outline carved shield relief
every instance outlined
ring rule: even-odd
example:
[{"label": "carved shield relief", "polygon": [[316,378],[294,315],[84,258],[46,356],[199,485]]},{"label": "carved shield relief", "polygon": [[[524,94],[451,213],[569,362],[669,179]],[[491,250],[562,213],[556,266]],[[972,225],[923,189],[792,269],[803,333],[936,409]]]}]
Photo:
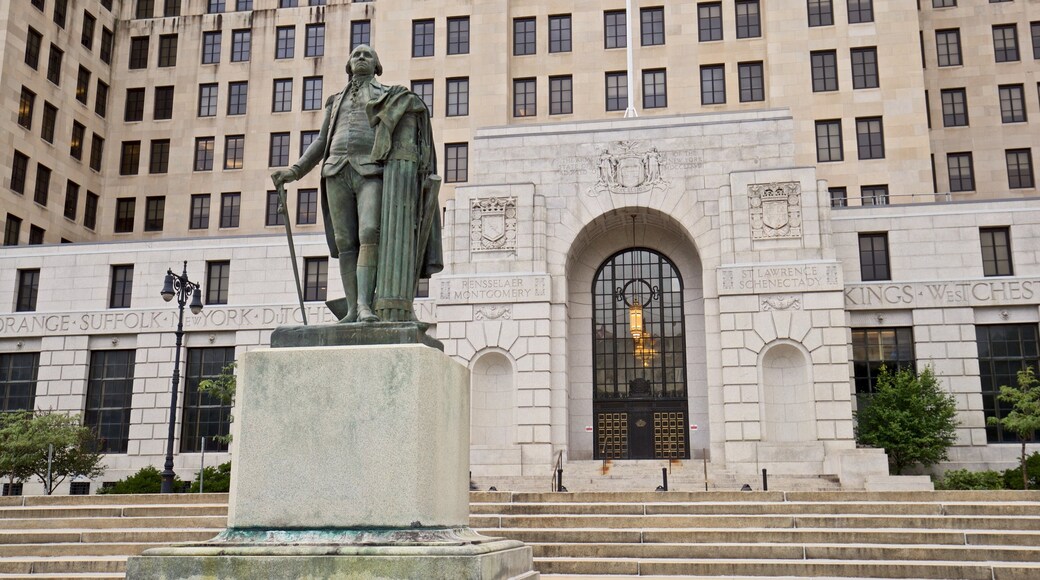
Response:
[{"label": "carved shield relief", "polygon": [[800,186],[799,182],[783,182],[785,183],[753,184],[748,186],[751,235],[753,240],[785,239],[800,238],[802,234],[801,223]]},{"label": "carved shield relief", "polygon": [[471,203],[471,251],[475,252],[490,251],[512,251],[516,249],[517,211],[517,201],[515,197],[474,198]]}]

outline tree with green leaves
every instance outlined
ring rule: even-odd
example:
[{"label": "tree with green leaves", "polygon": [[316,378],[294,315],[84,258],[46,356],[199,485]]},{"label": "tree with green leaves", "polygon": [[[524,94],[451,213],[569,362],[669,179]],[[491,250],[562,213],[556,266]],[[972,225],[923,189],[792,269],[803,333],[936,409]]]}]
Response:
[{"label": "tree with green leaves", "polygon": [[987,423],[992,426],[998,426],[1017,435],[1021,442],[1020,464],[1022,472],[1023,489],[1028,489],[1028,485],[1026,445],[1034,438],[1035,434],[1040,428],[1040,384],[1031,365],[1017,373],[1017,385],[1013,387],[1005,385],[1001,386],[998,397],[1000,401],[1011,405],[1011,411],[1002,418],[991,417],[987,418]]},{"label": "tree with green leaves", "polygon": [[17,413],[5,414],[0,420],[0,468],[11,482],[35,475],[44,486],[45,493],[50,496],[56,488],[67,479],[79,477],[95,478],[103,474],[105,468],[101,462],[103,457],[99,451],[101,447],[93,430],[82,425],[79,416],[47,411],[35,413],[25,411]]},{"label": "tree with green leaves", "polygon": [[919,375],[909,368],[902,368],[893,373],[883,366],[877,378],[876,392],[861,400],[863,406],[854,414],[857,422],[856,433],[858,443],[884,449],[888,455],[891,470],[898,475],[911,465],[918,464],[928,467],[948,458],[948,449],[956,440],[956,409],[954,397],[942,389],[931,368],[926,367]]},{"label": "tree with green leaves", "polygon": [[13,411],[0,414],[0,478],[6,479],[11,486],[28,478],[33,474],[32,463],[32,445],[27,435],[33,415],[31,411]]},{"label": "tree with green leaves", "polygon": [[[223,367],[220,375],[212,379],[203,380],[199,383],[198,390],[202,393],[212,396],[226,405],[233,406],[237,387],[235,372],[237,363],[233,362]],[[230,443],[232,438],[230,434],[223,436],[215,436],[211,438],[224,443]],[[234,421],[234,416],[229,416],[229,423]]]}]

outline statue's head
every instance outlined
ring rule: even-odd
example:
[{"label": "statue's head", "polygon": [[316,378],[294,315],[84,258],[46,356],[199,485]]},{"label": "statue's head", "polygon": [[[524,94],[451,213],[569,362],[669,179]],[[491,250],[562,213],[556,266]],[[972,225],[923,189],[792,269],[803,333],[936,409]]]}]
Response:
[{"label": "statue's head", "polygon": [[346,68],[347,76],[352,76],[356,72],[363,75],[368,74],[381,75],[383,70],[377,54],[371,47],[365,44],[360,44],[351,51]]}]

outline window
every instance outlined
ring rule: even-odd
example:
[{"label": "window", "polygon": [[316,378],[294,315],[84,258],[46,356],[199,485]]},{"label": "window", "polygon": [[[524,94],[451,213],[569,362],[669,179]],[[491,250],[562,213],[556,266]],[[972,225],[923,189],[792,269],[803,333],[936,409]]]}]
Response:
[{"label": "window", "polygon": [[65,218],[75,221],[77,212],[80,186],[71,180],[67,180],[66,193],[63,214]]},{"label": "window", "polygon": [[721,104],[725,103],[726,99],[725,94],[725,82],[724,69],[723,65],[711,65],[707,66],[702,66],[700,70],[701,82],[701,105]]},{"label": "window", "polygon": [[961,66],[962,60],[959,29],[945,29],[943,30],[936,30],[936,43],[938,66],[942,67],[947,66]]},{"label": "window", "polygon": [[134,88],[126,90],[126,95],[124,117],[124,122],[134,122],[143,120],[145,100],[145,88]]},{"label": "window", "polygon": [[18,115],[18,124],[27,129],[31,130],[32,126],[33,114],[36,94],[32,91],[23,86],[21,90]]},{"label": "window", "polygon": [[53,16],[53,21],[60,27],[64,29],[67,21],[67,16],[68,0],[55,0]]},{"label": "window", "polygon": [[84,11],[83,23],[81,33],[81,45],[83,46],[89,51],[93,51],[93,45],[94,33],[96,25],[96,19],[93,15],[86,11]]},{"label": "window", "polygon": [[[1000,386],[1017,384],[1017,372],[1030,366],[1036,369],[1040,366],[1040,355],[1038,355],[1038,328],[1036,323],[1021,324],[979,325],[975,326],[980,376],[980,381],[983,411],[985,416],[999,418],[1006,416],[1012,410],[1009,404],[999,400]],[[987,422],[987,440],[991,443],[1021,443],[1019,437],[1015,434],[1004,430],[999,424],[990,426]],[[1030,440],[1037,441],[1036,433]]]},{"label": "window", "polygon": [[244,152],[244,135],[230,135],[225,137],[224,170],[237,169],[243,168]]},{"label": "window", "polygon": [[843,148],[841,124],[840,119],[816,121],[817,162],[824,162],[843,161]]},{"label": "window", "polygon": [[887,233],[870,233],[868,234],[859,234],[859,251],[862,281],[875,281],[890,280]]},{"label": "window", "polygon": [[984,276],[1013,276],[1012,258],[1010,244],[1010,236],[1009,227],[985,227],[980,229],[980,237]]},{"label": "window", "polygon": [[84,425],[91,428],[97,433],[101,446],[100,451],[107,453],[127,453],[134,379],[135,350],[106,350],[91,352],[84,421]]},{"label": "window", "polygon": [[325,37],[325,24],[319,23],[317,24],[310,24],[306,25],[305,34],[305,57],[320,57],[324,55]]},{"label": "window", "polygon": [[325,301],[327,297],[328,273],[328,258],[305,258],[305,268],[304,301]]},{"label": "window", "polygon": [[882,117],[856,118],[858,153],[858,158],[862,160],[869,159],[880,159],[885,157],[882,120]]},{"label": "window", "polygon": [[141,141],[127,141],[122,143],[121,149],[120,168],[120,175],[126,176],[131,175],[138,175],[141,149]]},{"label": "window", "polygon": [[273,93],[273,112],[286,112],[291,111],[292,93],[292,89],[293,79],[275,79]]},{"label": "window", "polygon": [[319,136],[320,132],[316,130],[310,130],[308,131],[301,131],[301,140],[300,157],[304,154],[310,146]]},{"label": "window", "polygon": [[426,106],[431,116],[433,115],[434,97],[433,91],[434,89],[433,80],[416,80],[411,82],[411,91],[421,98]]},{"label": "window", "polygon": [[99,55],[102,61],[107,64],[111,64],[112,53],[114,41],[114,35],[112,31],[106,27],[103,27],[102,31]]},{"label": "window", "polygon": [[45,6],[45,0],[30,0],[31,4],[37,9],[42,12],[44,10]]},{"label": "window", "polygon": [[281,132],[279,133],[272,133],[270,136],[269,167],[285,167],[289,165],[290,132]]},{"label": "window", "polygon": [[163,139],[159,140],[152,140],[150,146],[149,174],[164,174],[168,172],[169,165],[170,143],[170,139]]},{"label": "window", "polygon": [[513,53],[515,56],[528,55],[536,54],[536,18],[515,18],[513,21]]},{"label": "window", "polygon": [[1014,23],[1010,25],[1005,25],[993,26],[992,31],[995,59],[996,62],[1011,62],[1020,60],[1017,39],[1017,27]]},{"label": "window", "polygon": [[916,365],[912,329],[908,327],[891,327],[887,328],[852,329],[853,371],[856,394],[860,397],[860,409],[865,401],[862,397],[875,392],[878,373],[883,365],[892,373],[900,369],[915,369]]},{"label": "window", "polygon": [[70,481],[69,495],[90,495],[90,489],[91,481]]},{"label": "window", "polygon": [[739,63],[738,68],[740,88],[740,102],[745,102],[764,101],[763,62],[751,62],[749,63]]},{"label": "window", "polygon": [[932,0],[932,8],[957,7],[957,0]]},{"label": "window", "polygon": [[55,85],[60,85],[60,77],[63,53],[63,51],[59,49],[53,44],[51,44],[48,60],[47,79]]},{"label": "window", "polygon": [[146,212],[144,224],[144,231],[149,232],[162,231],[164,226],[165,202],[165,196],[150,196],[146,198]]},{"label": "window", "polygon": [[623,72],[607,72],[605,75],[605,87],[606,111],[622,111],[626,110],[628,106],[627,93],[627,73]]},{"label": "window", "polygon": [[[232,116],[246,114],[248,97],[248,81],[239,81],[237,82],[228,82],[228,88],[229,92],[227,110],[227,115]],[[215,90],[214,92],[214,101],[215,99]]]},{"label": "window", "polygon": [[849,24],[858,23],[874,22],[873,7],[872,0],[848,0],[848,20]]},{"label": "window", "polygon": [[838,83],[836,59],[836,51],[832,50],[816,51],[811,52],[811,63],[813,92],[838,91]]},{"label": "window", "polygon": [[35,225],[31,225],[30,228],[28,241],[28,245],[42,245],[44,242],[44,238],[45,230]]},{"label": "window", "polygon": [[1024,99],[1024,86],[1020,85],[1003,85],[998,88],[1001,115],[1001,119],[1003,123],[1027,122],[1027,117]]},{"label": "window", "polygon": [[221,31],[209,31],[203,33],[202,64],[216,64],[220,62],[221,44]]},{"label": "window", "polygon": [[280,26],[276,28],[276,42],[275,59],[290,59],[294,58],[295,46],[295,26]]},{"label": "window", "polygon": [[426,57],[434,55],[434,19],[426,20],[414,20],[412,24],[412,57]]},{"label": "window", "polygon": [[8,212],[6,219],[3,246],[13,246],[18,245],[19,241],[20,229],[22,221],[21,219],[9,213]]},{"label": "window", "polygon": [[237,192],[221,193],[220,228],[235,228],[239,227],[240,218],[241,194]]},{"label": "window", "polygon": [[861,205],[872,206],[889,205],[889,194],[887,185],[866,185],[861,187]]},{"label": "window", "polygon": [[303,110],[318,110],[322,108],[323,102],[323,77],[319,76],[303,78],[303,101],[302,106]]},{"label": "window", "polygon": [[49,193],[49,187],[51,176],[51,170],[38,162],[36,175],[34,195],[34,201],[41,206],[46,206],[48,201]]},{"label": "window", "polygon": [[209,225],[210,207],[210,194],[192,194],[190,201],[190,212],[189,229],[208,229]]},{"label": "window", "polygon": [[848,207],[848,201],[847,188],[843,187],[833,187],[828,189],[831,207]]},{"label": "window", "polygon": [[808,0],[808,26],[813,27],[826,26],[833,25],[833,9],[832,0]]},{"label": "window", "polygon": [[318,190],[311,188],[309,189],[300,189],[298,193],[297,214],[296,223],[300,225],[307,225],[317,223],[318,205]]},{"label": "window", "polygon": [[1040,59],[1040,21],[1031,22],[1031,32],[1033,52],[1033,59]]},{"label": "window", "polygon": [[154,17],[154,0],[137,0],[134,19],[146,19]]},{"label": "window", "polygon": [[24,190],[26,181],[29,159],[27,156],[19,151],[15,150],[12,163],[12,171],[10,183],[10,188],[18,194],[24,194]]},{"label": "window", "polygon": [[665,44],[664,13],[664,7],[652,7],[640,9],[641,37],[641,45],[646,46],[661,45]]},{"label": "window", "polygon": [[176,67],[178,42],[178,34],[168,34],[159,36],[158,67]]},{"label": "window", "polygon": [[604,29],[605,49],[620,48],[625,48],[627,45],[627,29],[626,14],[624,10],[604,11]]},{"label": "window", "polygon": [[171,119],[173,115],[174,93],[174,86],[155,87],[155,95],[153,107],[153,120],[166,120]]},{"label": "window", "polygon": [[86,198],[84,217],[84,226],[91,230],[96,228],[97,211],[99,200],[98,195],[88,190]]},{"label": "window", "polygon": [[129,233],[133,231],[135,214],[136,199],[132,198],[118,198],[116,201],[116,213],[114,225],[114,233]]},{"label": "window", "polygon": [[285,216],[282,211],[279,196],[277,191],[267,191],[266,215],[265,226],[281,226],[285,225]]},{"label": "window", "polygon": [[753,38],[761,36],[761,25],[759,0],[737,0],[735,5],[736,13],[736,35],[738,39],[745,38]]},{"label": "window", "polygon": [[550,115],[563,114],[568,114],[572,113],[573,100],[572,95],[572,77],[569,75],[563,76],[549,77],[550,89]]},{"label": "window", "polygon": [[452,55],[469,53],[469,42],[470,24],[469,17],[454,17],[447,19],[448,31],[448,39],[447,54]]},{"label": "window", "polygon": [[1009,187],[1013,189],[1022,188],[1032,188],[1035,186],[1032,166],[1031,161],[1031,150],[1027,148],[1025,149],[1012,149],[1006,150],[1006,159],[1009,182]]},{"label": "window", "polygon": [[445,144],[446,170],[446,182],[451,183],[464,182],[468,181],[468,143],[449,143]]},{"label": "window", "polygon": [[111,268],[109,308],[131,308],[131,302],[134,265],[113,265]]},{"label": "window", "polygon": [[180,453],[196,453],[202,450],[204,439],[206,451],[227,451],[228,444],[214,438],[228,435],[230,426],[231,406],[212,396],[199,391],[199,386],[202,381],[216,378],[223,372],[224,368],[235,361],[235,347],[218,347],[214,348],[188,348],[185,372],[185,385],[183,417],[180,446]]},{"label": "window", "polygon": [[24,62],[34,70],[38,70],[40,56],[42,44],[42,34],[33,28],[28,27]]},{"label": "window", "polygon": [[207,83],[199,85],[198,112],[198,117],[211,117],[216,115],[217,107],[218,87],[218,83]]},{"label": "window", "polygon": [[244,29],[242,30],[232,30],[232,47],[231,62],[245,62],[250,60],[251,44],[251,30]]},{"label": "window", "polygon": [[952,153],[947,154],[947,160],[949,179],[950,192],[974,191],[975,187],[973,173],[973,158],[970,152]]},{"label": "window", "polygon": [[144,69],[148,67],[149,36],[131,37],[129,60],[129,69]]},{"label": "window", "polygon": [[700,42],[716,41],[723,40],[722,17],[722,6],[720,2],[698,3],[698,38]]},{"label": "window", "polygon": [[643,108],[647,109],[652,108],[662,108],[667,107],[667,90],[666,69],[642,70],[643,90]]},{"label": "window", "polygon": [[44,103],[41,133],[41,138],[49,143],[53,143],[56,126],[56,120],[58,109],[50,103],[45,101]]},{"label": "window", "polygon": [[195,141],[195,154],[194,171],[209,171],[213,169],[215,149],[215,141],[214,137],[197,137]]},{"label": "window", "polygon": [[104,145],[104,139],[95,133],[92,136],[90,163],[90,168],[100,173],[103,159]]},{"label": "window", "polygon": [[446,115],[450,117],[455,116],[464,116],[468,115],[469,93],[469,81],[468,77],[461,77],[459,78],[450,78],[446,80],[447,88],[447,102]]},{"label": "window", "polygon": [[21,410],[34,411],[37,378],[39,363],[39,353],[8,353],[0,354],[0,412],[7,412]]},{"label": "window", "polygon": [[854,89],[879,88],[877,57],[877,51],[876,47],[868,47],[866,48],[856,48],[851,50],[853,85]]},{"label": "window", "polygon": [[[370,45],[371,40],[371,25],[369,20],[360,20],[351,22],[351,50],[359,45]],[[432,21],[430,21],[431,25],[430,32],[432,43]],[[432,52],[432,44],[430,49]],[[413,48],[414,51],[414,43]]]},{"label": "window", "polygon": [[207,0],[207,14],[216,14],[223,13],[226,8],[226,0]]},{"label": "window", "polygon": [[207,263],[207,274],[206,278],[207,282],[205,287],[206,295],[206,304],[216,305],[228,303],[228,295],[230,271],[230,261],[212,261]]},{"label": "window", "polygon": [[942,111],[944,127],[968,126],[969,122],[966,100],[966,91],[962,88],[941,90]]},{"label": "window", "polygon": [[536,80],[532,78],[527,79],[514,79],[513,84],[513,96],[514,98],[513,117],[528,117],[537,115],[536,96]]},{"label": "window", "polygon": [[103,118],[107,115],[107,104],[109,89],[109,85],[99,80],[98,79],[95,95],[95,113],[99,116]]},{"label": "window", "polygon": [[571,52],[572,48],[572,38],[571,17],[570,13],[565,15],[554,15],[549,17],[549,53]]},{"label": "window", "polygon": [[164,0],[164,6],[163,17],[175,17],[181,15],[181,0]]}]

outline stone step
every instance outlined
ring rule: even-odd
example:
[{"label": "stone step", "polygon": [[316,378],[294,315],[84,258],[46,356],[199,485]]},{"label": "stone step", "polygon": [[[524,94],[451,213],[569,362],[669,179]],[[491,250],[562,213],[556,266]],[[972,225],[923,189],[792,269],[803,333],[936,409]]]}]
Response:
[{"label": "stone step", "polygon": [[10,574],[0,573],[0,580],[46,580],[50,579],[59,580],[77,580],[82,579],[87,580],[91,579],[102,580],[123,580],[126,574],[120,573],[80,573],[68,572],[57,574]]},{"label": "stone step", "polygon": [[195,504],[221,504],[226,505],[228,501],[228,493],[216,493],[194,494],[146,494],[58,495],[49,496],[41,495],[13,496],[0,497],[0,507],[17,506],[52,506],[59,505],[72,506],[76,505],[97,506],[120,505],[163,505],[174,504],[178,505]]},{"label": "stone step", "polygon": [[19,507],[8,507],[0,508],[0,519],[51,518],[135,517],[196,516],[227,516],[228,507],[226,504],[199,504],[195,505],[140,505],[101,507],[75,506]]},{"label": "stone step", "polygon": [[21,557],[56,557],[79,556],[117,556],[138,555],[148,548],[167,546],[168,542],[138,543],[91,543],[77,542],[73,543],[33,543],[0,545],[0,558]]},{"label": "stone step", "polygon": [[97,530],[91,529],[69,530],[20,530],[14,531],[0,529],[0,545],[50,544],[59,543],[163,543],[205,541],[217,535],[223,528],[152,529],[142,528],[132,528],[130,529],[119,529]]},{"label": "stone step", "polygon": [[856,528],[991,530],[1040,530],[1040,517],[990,516],[880,516],[838,514],[832,515],[755,515],[749,516],[724,514],[710,515],[584,515],[563,514],[553,515],[471,515],[470,526],[477,528],[526,528],[563,527],[647,529],[658,528],[743,528],[747,527],[768,528],[815,528],[838,529]]},{"label": "stone step", "polygon": [[470,492],[471,503],[540,502],[614,503],[721,502],[765,503],[772,502],[837,502],[841,503],[868,502],[955,503],[1040,503],[1040,490],[1023,491],[1000,490],[996,491],[890,491],[883,492],[847,491],[834,492],[828,491],[809,492],[777,491],[671,491],[667,492],[637,491],[565,492]]},{"label": "stone step", "polygon": [[128,528],[226,528],[227,518],[223,516],[164,516],[162,517],[116,517],[74,518],[6,519],[2,521],[2,527],[8,529],[37,529]]},{"label": "stone step", "polygon": [[42,557],[11,557],[0,560],[0,573],[13,574],[58,574],[81,573],[96,573],[115,574],[125,572],[127,555],[122,556]]},{"label": "stone step", "polygon": [[1011,504],[995,503],[977,504],[870,502],[847,503],[831,502],[727,503],[589,503],[564,502],[556,503],[471,503],[471,514],[480,515],[590,514],[643,515],[684,514],[731,514],[754,515],[796,514],[949,515],[991,515],[1040,516],[1040,503]]}]

